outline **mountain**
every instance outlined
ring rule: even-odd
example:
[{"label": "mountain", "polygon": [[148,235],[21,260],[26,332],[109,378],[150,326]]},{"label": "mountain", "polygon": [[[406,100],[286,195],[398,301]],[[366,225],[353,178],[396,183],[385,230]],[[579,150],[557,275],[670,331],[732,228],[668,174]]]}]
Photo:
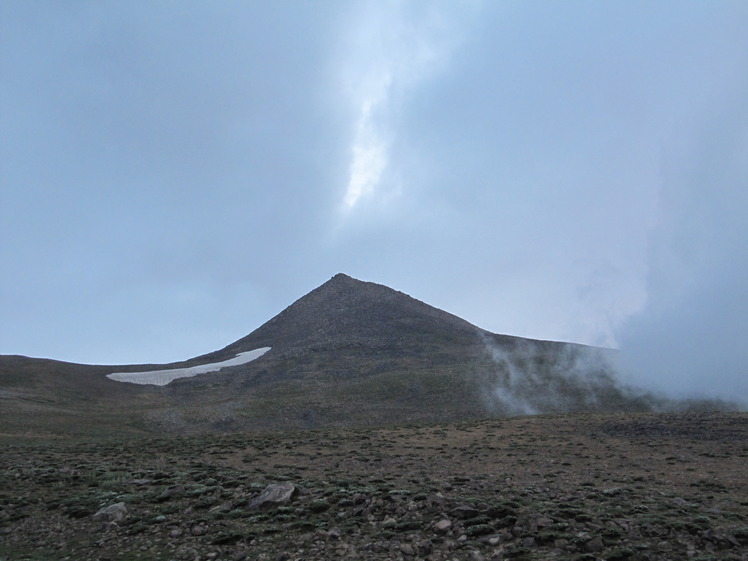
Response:
[{"label": "mountain", "polygon": [[[659,405],[655,398],[623,388],[615,379],[608,351],[575,344],[533,340],[490,333],[462,319],[387,287],[339,274],[300,299],[247,336],[215,352],[170,365],[91,366],[14,356],[0,356],[0,430],[14,434],[148,434],[354,426],[370,426],[449,421],[522,414],[601,411],[645,411]],[[164,386],[132,384],[107,378],[107,374],[181,369],[222,362],[266,346],[271,349],[257,359],[208,373],[175,379]]]},{"label": "mountain", "polygon": [[347,353],[354,349],[367,354],[373,353],[389,357],[419,353],[425,354],[427,350],[438,352],[443,344],[467,344],[475,341],[477,336],[488,333],[458,317],[428,305],[405,294],[375,283],[359,281],[343,274],[339,274],[303,297],[247,336],[216,352],[198,357],[189,362],[222,360],[256,348],[272,347],[272,357],[287,359],[321,353]]}]

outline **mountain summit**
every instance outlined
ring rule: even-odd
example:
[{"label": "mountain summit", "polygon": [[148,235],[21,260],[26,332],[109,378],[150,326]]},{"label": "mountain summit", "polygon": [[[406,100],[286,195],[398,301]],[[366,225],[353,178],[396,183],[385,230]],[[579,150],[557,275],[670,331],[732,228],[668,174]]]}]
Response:
[{"label": "mountain summit", "polygon": [[247,336],[207,357],[211,358],[227,356],[261,347],[271,347],[276,354],[299,354],[310,350],[337,349],[354,346],[386,351],[434,339],[475,339],[483,331],[466,321],[383,285],[358,280],[340,273],[295,302],[280,313]]},{"label": "mountain summit", "polygon": [[444,422],[484,417],[539,413],[642,411],[663,407],[664,401],[621,387],[608,360],[609,351],[574,344],[534,340],[490,333],[462,319],[388,287],[339,274],[295,302],[247,336],[215,352],[170,365],[93,366],[14,356],[0,356],[0,424],[9,434],[34,433],[52,434],[175,433],[387,425],[420,422]]},{"label": "mountain summit", "polygon": [[[174,384],[174,391],[194,392],[219,384],[233,395],[252,399],[262,395],[263,410],[274,409],[274,423],[279,418],[304,426],[324,426],[344,424],[377,425],[406,422],[454,420],[486,416],[612,409],[619,410],[647,410],[647,400],[618,386],[606,357],[607,351],[575,344],[535,340],[495,334],[384,285],[357,280],[341,273],[314,289],[247,336],[214,353],[192,360],[206,363],[230,358],[265,346],[272,349],[256,361],[237,366],[215,375]],[[266,418],[247,411],[253,425],[264,425]]]}]

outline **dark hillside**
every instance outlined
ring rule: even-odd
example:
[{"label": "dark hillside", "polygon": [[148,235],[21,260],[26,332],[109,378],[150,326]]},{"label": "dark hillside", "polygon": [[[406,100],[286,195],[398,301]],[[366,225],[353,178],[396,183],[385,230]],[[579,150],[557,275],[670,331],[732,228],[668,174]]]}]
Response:
[{"label": "dark hillside", "polygon": [[382,285],[357,280],[343,274],[339,274],[297,301],[249,335],[217,352],[201,357],[213,360],[256,348],[270,346],[276,354],[296,355],[312,350],[363,347],[389,352],[398,349],[407,349],[410,345],[427,343],[431,346],[442,344],[475,342],[478,336],[486,332],[458,317],[428,305],[405,294]]},{"label": "dark hillside", "polygon": [[[168,365],[91,366],[13,356],[0,357],[0,420],[5,432],[96,433],[147,432],[188,433],[265,430],[322,427],[385,426],[406,423],[440,422],[541,413],[647,411],[672,405],[621,386],[611,365],[611,351],[572,344],[533,340],[489,333],[460,318],[387,287],[338,274],[245,337],[216,352]],[[146,372],[221,362],[263,346],[272,349],[252,362],[174,380],[163,386],[134,384],[106,378],[113,372]]]}]

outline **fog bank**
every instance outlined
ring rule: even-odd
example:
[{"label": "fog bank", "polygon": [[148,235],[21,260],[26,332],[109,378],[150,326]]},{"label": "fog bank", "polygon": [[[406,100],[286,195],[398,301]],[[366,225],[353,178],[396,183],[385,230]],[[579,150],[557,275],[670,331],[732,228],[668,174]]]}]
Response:
[{"label": "fog bank", "polygon": [[744,95],[732,100],[722,100],[723,106],[711,108],[709,124],[690,136],[691,141],[681,143],[680,151],[673,151],[665,157],[657,223],[650,236],[648,289],[646,307],[620,328],[621,373],[626,380],[673,397],[713,397],[737,401],[745,408],[748,404],[748,264],[748,105]]}]

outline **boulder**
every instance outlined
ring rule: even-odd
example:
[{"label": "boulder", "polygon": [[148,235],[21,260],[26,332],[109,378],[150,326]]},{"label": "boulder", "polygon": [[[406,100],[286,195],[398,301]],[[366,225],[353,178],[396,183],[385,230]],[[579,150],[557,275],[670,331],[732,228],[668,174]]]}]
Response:
[{"label": "boulder", "polygon": [[443,519],[439,521],[434,525],[434,532],[441,534],[446,534],[452,527],[452,522],[447,519]]},{"label": "boulder", "polygon": [[296,487],[290,482],[283,482],[268,485],[259,496],[252,500],[249,505],[249,509],[256,509],[269,508],[288,503],[296,491]]},{"label": "boulder", "polygon": [[93,520],[108,522],[121,522],[127,514],[127,509],[124,503],[120,502],[121,503],[116,503],[103,508],[96,512],[93,516]]}]

